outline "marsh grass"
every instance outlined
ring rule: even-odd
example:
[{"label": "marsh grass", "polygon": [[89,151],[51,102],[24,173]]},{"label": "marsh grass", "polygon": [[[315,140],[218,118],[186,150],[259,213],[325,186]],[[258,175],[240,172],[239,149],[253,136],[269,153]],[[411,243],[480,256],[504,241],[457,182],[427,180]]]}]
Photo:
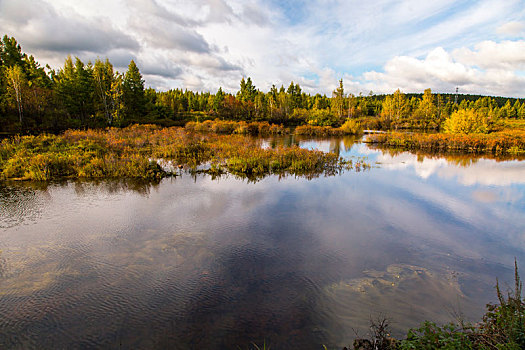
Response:
[{"label": "marsh grass", "polygon": [[327,137],[328,136],[333,136],[356,135],[362,133],[362,129],[360,125],[357,121],[351,119],[347,119],[340,128],[336,128],[329,126],[302,125],[297,127],[294,132],[294,133],[298,135],[319,136]]},{"label": "marsh grass", "polygon": [[410,133],[390,132],[382,134],[376,134],[370,135],[365,142],[406,150],[424,150],[434,152],[456,152],[458,151],[475,154],[510,155],[520,155],[525,154],[525,130],[505,130],[487,134],[472,134],[464,135],[435,133],[437,134]]},{"label": "marsh grass", "polygon": [[237,121],[214,119],[216,120],[207,120],[203,122],[190,122],[186,123],[185,128],[188,131],[222,134],[235,134],[260,136],[275,135],[281,135],[289,132],[290,131],[282,126],[284,125],[270,124],[267,122],[253,122]]},{"label": "marsh grass", "polygon": [[[0,178],[5,179],[34,180],[48,180],[62,178],[132,178],[157,179],[174,173],[161,167],[163,161],[169,161],[173,168],[195,169],[205,163],[209,164],[208,173],[215,175],[227,172],[240,176],[259,177],[271,174],[305,176],[334,175],[346,169],[351,169],[353,165],[334,154],[302,149],[296,146],[271,149],[262,148],[259,140],[240,134],[199,133],[180,127],[165,128],[149,125],[135,125],[123,129],[111,128],[104,130],[69,130],[61,135],[19,136],[0,142]],[[256,130],[272,130],[271,126],[259,123]]]},{"label": "marsh grass", "polygon": [[[185,126],[186,130],[191,131],[208,133],[225,134],[258,135],[262,136],[273,135],[278,135],[289,134],[290,130],[281,125],[273,124],[266,122],[252,122],[248,123],[244,121],[237,122],[233,121],[214,119],[216,120],[207,120],[203,122],[188,122]],[[296,127],[293,133],[297,135],[318,136],[325,136],[323,137],[333,136],[356,135],[361,133],[362,129],[358,121],[347,119],[341,127],[337,128],[329,126],[303,125]]]}]

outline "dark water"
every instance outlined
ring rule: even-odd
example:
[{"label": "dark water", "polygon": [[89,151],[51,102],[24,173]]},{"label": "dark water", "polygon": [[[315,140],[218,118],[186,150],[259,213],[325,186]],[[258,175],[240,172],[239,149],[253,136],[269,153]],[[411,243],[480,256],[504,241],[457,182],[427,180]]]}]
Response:
[{"label": "dark water", "polygon": [[311,179],[269,177],[255,183],[229,176],[214,180],[207,176],[184,176],[154,184],[107,181],[98,183],[10,184],[0,186],[0,348],[31,349],[56,348],[211,349],[245,349],[266,343],[273,349],[317,349],[347,345],[357,335],[365,336],[370,318],[389,317],[395,336],[427,319],[445,323],[459,316],[467,320],[478,320],[487,302],[495,301],[494,283],[498,276],[503,285],[512,281],[514,256],[524,272],[525,252],[525,162],[462,158],[421,157],[405,153],[392,156],[346,140],[306,141],[279,139],[267,141],[267,145],[298,143],[302,146],[337,151],[343,156],[367,156],[370,163],[377,165],[368,171]]}]

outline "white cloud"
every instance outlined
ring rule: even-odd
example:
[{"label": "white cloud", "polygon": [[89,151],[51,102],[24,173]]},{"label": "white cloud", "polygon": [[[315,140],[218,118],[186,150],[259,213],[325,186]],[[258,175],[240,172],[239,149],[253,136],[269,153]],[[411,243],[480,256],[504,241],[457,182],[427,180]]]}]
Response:
[{"label": "white cloud", "polygon": [[525,88],[525,77],[517,73],[525,68],[525,41],[506,41],[499,43],[491,41],[484,41],[475,46],[474,50],[467,48],[456,49],[451,54],[440,47],[433,50],[423,59],[406,56],[394,57],[385,64],[383,72],[370,71],[362,75],[368,86],[378,86],[379,91],[389,93],[398,88],[407,92],[420,91],[429,87],[436,91],[446,92],[453,91],[454,87],[459,86],[462,93],[478,93],[491,95],[498,94],[512,96],[520,96]]},{"label": "white cloud", "polygon": [[68,53],[76,54],[84,52],[103,53],[113,49],[126,49],[131,51],[139,49],[139,43],[129,35],[115,27],[109,22],[100,17],[88,18],[75,13],[74,18],[64,15],[49,4],[40,0],[27,0],[21,6],[20,2],[9,0],[2,0],[0,4],[0,27],[9,34],[13,35],[31,49],[40,52],[53,52],[61,54],[63,60]]},{"label": "white cloud", "polygon": [[376,160],[380,163],[381,168],[395,170],[409,168],[413,168],[415,173],[421,178],[426,179],[432,176],[436,176],[447,179],[455,178],[460,183],[467,186],[481,185],[488,186],[507,186],[515,184],[525,184],[525,179],[523,175],[525,171],[525,163],[518,161],[499,162],[495,160],[487,159],[477,159],[468,164],[458,164],[453,161],[442,158],[438,158],[426,157],[420,158],[416,155],[406,152],[393,156],[376,150],[377,157]]},{"label": "white cloud", "polygon": [[145,72],[147,83],[156,87],[178,87],[216,91],[219,86],[236,92],[241,76],[251,76],[256,86],[265,91],[273,84],[288,86],[291,80],[300,84],[305,92],[330,94],[343,77],[347,93],[390,92],[399,87],[408,92],[417,92],[428,87],[448,93],[458,84],[464,92],[510,95],[523,94],[523,74],[515,70],[523,68],[523,41],[517,40],[523,33],[524,0],[432,1],[409,0],[400,3],[394,0],[377,0],[369,2],[351,2],[343,0],[318,1],[206,0],[75,0],[0,0],[0,27],[22,44],[24,51],[34,54],[41,62],[59,67],[67,54],[77,55],[84,61],[108,57],[118,69],[126,69],[128,59],[133,58]]},{"label": "white cloud", "polygon": [[484,41],[474,46],[474,50],[467,48],[456,49],[453,53],[454,56],[457,60],[469,65],[476,65],[483,69],[503,69],[512,71],[515,70],[525,70],[525,40],[520,41],[505,41],[498,43],[491,41]]},{"label": "white cloud", "polygon": [[523,37],[525,34],[525,22],[521,21],[512,21],[503,24],[497,29],[498,33],[511,36],[518,37]]}]

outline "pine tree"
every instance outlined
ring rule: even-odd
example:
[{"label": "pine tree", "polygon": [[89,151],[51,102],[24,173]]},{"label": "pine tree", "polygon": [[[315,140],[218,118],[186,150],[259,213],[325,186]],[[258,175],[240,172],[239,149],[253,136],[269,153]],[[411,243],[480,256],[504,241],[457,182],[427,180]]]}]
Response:
[{"label": "pine tree", "polygon": [[244,102],[248,102],[249,101],[254,102],[255,97],[257,92],[255,87],[252,82],[251,78],[249,76],[245,81],[244,76],[241,80],[240,85],[240,90],[237,95],[240,100]]},{"label": "pine tree", "polygon": [[343,79],[340,79],[339,83],[339,87],[335,90],[333,91],[332,96],[332,101],[331,103],[332,111],[337,117],[341,119],[343,117],[345,110],[345,96],[343,83]]},{"label": "pine tree", "polygon": [[220,111],[222,104],[224,100],[224,93],[221,87],[219,87],[219,88],[213,99],[213,103],[212,107],[214,111],[218,113]]},{"label": "pine tree", "polygon": [[143,118],[145,114],[145,101],[144,82],[138,68],[132,59],[129,65],[124,77],[122,86],[123,92],[124,113],[126,118],[133,121],[137,121]]}]

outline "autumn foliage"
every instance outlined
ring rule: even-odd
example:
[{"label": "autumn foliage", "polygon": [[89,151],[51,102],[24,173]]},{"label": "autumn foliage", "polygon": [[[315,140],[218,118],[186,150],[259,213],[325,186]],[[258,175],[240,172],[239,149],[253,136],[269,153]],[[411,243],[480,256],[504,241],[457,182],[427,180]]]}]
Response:
[{"label": "autumn foliage", "polygon": [[[0,178],[7,179],[47,180],[66,177],[75,178],[160,178],[178,171],[179,167],[199,171],[199,165],[202,171],[214,174],[226,172],[248,177],[258,177],[270,174],[312,176],[323,174],[334,174],[351,167],[351,163],[344,161],[335,154],[303,149],[296,146],[289,147],[263,148],[260,140],[242,135],[234,134],[198,133],[177,127],[165,128],[150,125],[134,126],[124,128],[109,128],[105,130],[68,130],[61,135],[17,136],[0,142]],[[267,129],[267,124],[259,124],[258,128]],[[211,124],[220,127],[225,127],[224,123]]]},{"label": "autumn foliage", "polygon": [[375,134],[368,137],[367,142],[397,148],[408,150],[423,150],[435,152],[451,152],[458,151],[479,154],[491,154],[496,155],[517,154],[521,154],[525,153],[525,130],[507,130],[488,134],[438,134],[408,133],[392,132],[381,134]]}]

